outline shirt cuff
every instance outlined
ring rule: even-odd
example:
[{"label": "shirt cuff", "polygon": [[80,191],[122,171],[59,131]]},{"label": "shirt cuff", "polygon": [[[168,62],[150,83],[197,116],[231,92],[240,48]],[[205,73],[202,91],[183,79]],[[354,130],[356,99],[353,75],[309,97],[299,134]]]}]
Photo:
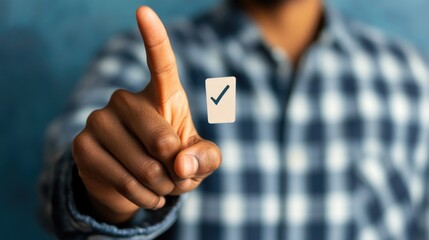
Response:
[{"label": "shirt cuff", "polygon": [[122,226],[112,225],[98,221],[86,210],[85,203],[87,197],[83,184],[78,176],[76,167],[70,150],[68,150],[56,164],[53,188],[52,201],[53,210],[51,217],[53,221],[55,232],[60,239],[79,239],[91,237],[103,237],[108,239],[137,237],[140,239],[152,239],[158,236],[164,232],[174,223],[177,218],[177,213],[184,200],[184,196],[174,197],[176,196],[167,197],[166,205],[161,209],[154,211],[141,209],[132,220]]}]

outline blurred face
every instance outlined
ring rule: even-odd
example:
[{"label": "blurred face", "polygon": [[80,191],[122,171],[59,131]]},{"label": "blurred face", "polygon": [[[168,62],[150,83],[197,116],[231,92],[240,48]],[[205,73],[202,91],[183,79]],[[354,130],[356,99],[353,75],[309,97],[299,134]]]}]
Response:
[{"label": "blurred face", "polygon": [[266,8],[276,7],[279,4],[290,0],[235,0],[233,1],[244,3],[252,3],[261,7]]},{"label": "blurred face", "polygon": [[248,0],[246,1],[254,2],[256,4],[260,5],[262,7],[273,7],[279,4],[280,3],[287,1],[288,0]]}]

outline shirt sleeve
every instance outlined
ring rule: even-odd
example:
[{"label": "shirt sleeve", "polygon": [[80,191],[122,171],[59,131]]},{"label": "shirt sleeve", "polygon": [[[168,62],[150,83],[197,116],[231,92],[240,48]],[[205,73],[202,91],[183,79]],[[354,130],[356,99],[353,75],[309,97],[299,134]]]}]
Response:
[{"label": "shirt sleeve", "polygon": [[173,224],[182,201],[183,197],[168,197],[165,207],[157,211],[141,210],[130,222],[123,226],[116,226],[97,221],[85,208],[86,191],[77,173],[76,167],[71,152],[71,144],[73,139],[84,127],[88,116],[92,111],[104,107],[109,100],[112,93],[118,89],[126,89],[130,91],[138,91],[144,88],[149,80],[149,73],[147,68],[144,47],[137,33],[131,33],[119,36],[110,41],[98,56],[74,91],[65,110],[50,126],[46,134],[44,154],[45,166],[41,176],[42,218],[48,227],[53,230],[62,239],[79,239],[91,237],[116,238],[124,238],[137,237],[141,239],[152,239],[161,234]]},{"label": "shirt sleeve", "polygon": [[428,142],[429,138],[429,121],[427,105],[429,102],[429,64],[428,59],[424,57],[416,50],[414,48],[408,47],[408,55],[407,59],[409,64],[410,73],[412,78],[420,83],[424,87],[420,89],[422,97],[422,100],[418,106],[419,112],[418,118],[422,119],[422,123],[425,127],[421,133],[422,139],[422,143],[419,147],[416,167],[415,171],[422,183],[421,186],[414,185],[414,195],[421,196],[420,204],[417,207],[417,225],[418,227],[416,236],[420,239],[429,239],[429,150]]},{"label": "shirt sleeve", "polygon": [[422,239],[429,239],[429,166],[426,171],[426,175],[425,179],[426,181],[425,190],[425,194],[423,203],[424,205],[423,210],[424,208],[423,215],[420,220],[420,225],[422,228]]}]

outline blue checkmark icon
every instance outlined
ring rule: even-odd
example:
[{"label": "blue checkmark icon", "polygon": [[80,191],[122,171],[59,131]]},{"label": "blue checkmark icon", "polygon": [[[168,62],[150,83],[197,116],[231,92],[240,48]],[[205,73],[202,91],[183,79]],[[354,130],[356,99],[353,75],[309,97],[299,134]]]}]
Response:
[{"label": "blue checkmark icon", "polygon": [[231,86],[227,85],[220,94],[217,98],[218,99],[216,99],[212,97],[211,96],[211,100],[216,104],[214,105],[218,105],[218,104],[227,91],[230,87]]}]

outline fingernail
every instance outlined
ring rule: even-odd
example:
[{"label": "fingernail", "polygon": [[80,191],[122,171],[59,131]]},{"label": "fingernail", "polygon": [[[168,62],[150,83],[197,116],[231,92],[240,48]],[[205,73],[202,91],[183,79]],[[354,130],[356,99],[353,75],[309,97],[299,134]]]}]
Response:
[{"label": "fingernail", "polygon": [[166,201],[164,197],[161,197],[156,207],[155,208],[155,209],[159,209],[163,207],[165,205]]},{"label": "fingernail", "polygon": [[188,177],[192,176],[197,172],[198,168],[198,162],[196,158],[188,155],[184,157],[184,162],[183,173],[184,177]]}]

